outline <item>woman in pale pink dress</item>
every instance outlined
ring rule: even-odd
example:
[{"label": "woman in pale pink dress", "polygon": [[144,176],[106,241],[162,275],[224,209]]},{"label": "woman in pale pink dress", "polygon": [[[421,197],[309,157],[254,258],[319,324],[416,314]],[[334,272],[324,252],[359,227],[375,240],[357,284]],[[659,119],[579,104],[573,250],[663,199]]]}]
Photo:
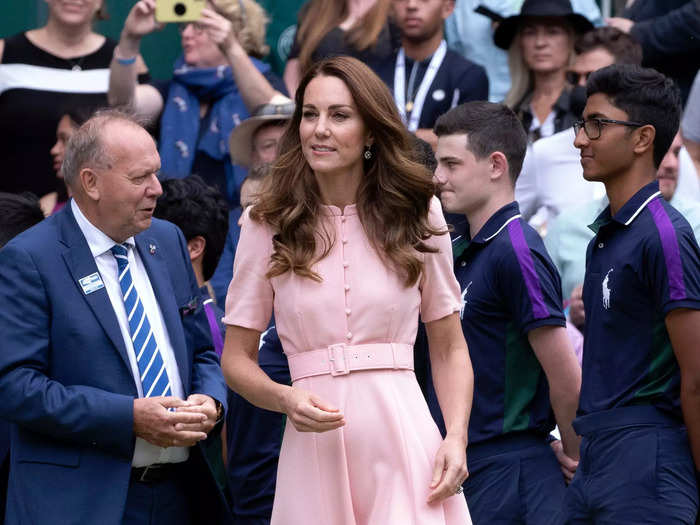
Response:
[{"label": "woman in pale pink dress", "polygon": [[[222,365],[229,385],[254,404],[289,416],[280,456],[272,525],[462,525],[472,523],[460,486],[467,476],[466,442],[473,387],[472,367],[459,323],[460,291],[452,271],[451,245],[438,199],[434,199],[430,174],[412,159],[409,139],[387,88],[365,65],[348,57],[336,57],[314,65],[302,80],[296,95],[296,111],[280,145],[281,154],[254,206],[245,214],[226,306],[227,333]],[[427,328],[434,381],[447,426],[447,435],[443,440],[429,413],[413,372],[413,346],[419,313]],[[267,326],[274,309],[277,330],[289,361],[292,387],[273,383],[256,364],[259,335]]]}]

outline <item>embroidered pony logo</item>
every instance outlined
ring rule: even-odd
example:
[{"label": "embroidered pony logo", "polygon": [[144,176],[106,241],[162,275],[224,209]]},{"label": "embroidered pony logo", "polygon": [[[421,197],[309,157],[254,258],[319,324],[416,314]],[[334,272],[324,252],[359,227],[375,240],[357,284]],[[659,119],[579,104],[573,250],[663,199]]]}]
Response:
[{"label": "embroidered pony logo", "polygon": [[612,267],[606,274],[604,279],[602,282],[603,305],[606,310],[610,308],[611,291],[609,285],[609,275],[614,271]]},{"label": "embroidered pony logo", "polygon": [[464,291],[462,292],[461,297],[460,319],[463,319],[463,316],[466,304],[468,304],[468,300],[466,298],[469,289],[473,282],[474,281],[470,281],[467,285]]}]

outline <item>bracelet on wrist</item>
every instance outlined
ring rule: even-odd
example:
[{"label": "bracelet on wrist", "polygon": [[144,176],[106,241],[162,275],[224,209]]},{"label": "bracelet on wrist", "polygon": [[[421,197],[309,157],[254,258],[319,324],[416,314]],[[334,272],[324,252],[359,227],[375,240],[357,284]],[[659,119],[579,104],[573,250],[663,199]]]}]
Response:
[{"label": "bracelet on wrist", "polygon": [[113,56],[117,63],[124,66],[128,66],[132,65],[136,62],[137,56],[138,55],[135,55],[131,57],[126,58],[119,56],[118,51],[118,47],[115,47]]}]

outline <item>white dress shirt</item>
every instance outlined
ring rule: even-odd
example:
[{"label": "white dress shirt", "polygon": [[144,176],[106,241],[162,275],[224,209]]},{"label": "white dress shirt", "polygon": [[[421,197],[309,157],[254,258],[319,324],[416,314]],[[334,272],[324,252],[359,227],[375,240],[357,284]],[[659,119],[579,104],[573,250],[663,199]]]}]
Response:
[{"label": "white dress shirt", "polygon": [[[75,201],[71,199],[71,209],[79,227],[84,235],[94,259],[116,316],[130,363],[132,373],[139,397],[143,397],[143,391],[135,352],[133,346],[121,289],[118,278],[118,269],[117,262],[110,250],[117,243],[96,227],[86,218]],[[134,238],[130,237],[123,243],[130,246],[128,253],[128,262],[133,284],[141,300],[167,371],[174,397],[183,398],[184,392],[173,350],[160,308],[155,297],[148,275],[136,249]],[[175,463],[187,460],[189,452],[187,447],[177,447],[161,448],[150,443],[141,438],[136,438],[135,448],[132,466],[141,467],[158,463]]]}]

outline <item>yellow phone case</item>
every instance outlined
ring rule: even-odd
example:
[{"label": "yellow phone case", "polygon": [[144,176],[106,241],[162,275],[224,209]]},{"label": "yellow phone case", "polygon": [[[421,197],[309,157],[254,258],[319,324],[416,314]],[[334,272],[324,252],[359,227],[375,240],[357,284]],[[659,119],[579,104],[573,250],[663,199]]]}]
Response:
[{"label": "yellow phone case", "polygon": [[201,11],[206,4],[206,0],[156,0],[155,20],[162,23],[182,22],[197,21],[201,16]]}]

